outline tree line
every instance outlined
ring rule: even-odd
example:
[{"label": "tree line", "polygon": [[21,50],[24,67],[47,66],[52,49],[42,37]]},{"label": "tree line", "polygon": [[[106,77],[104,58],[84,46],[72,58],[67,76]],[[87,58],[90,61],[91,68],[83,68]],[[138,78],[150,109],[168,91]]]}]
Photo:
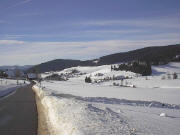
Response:
[{"label": "tree line", "polygon": [[111,70],[120,71],[130,71],[132,72],[141,74],[142,76],[146,76],[151,75],[152,72],[151,65],[149,62],[143,61],[132,61],[134,62],[125,63],[116,65],[112,65],[111,68]]}]

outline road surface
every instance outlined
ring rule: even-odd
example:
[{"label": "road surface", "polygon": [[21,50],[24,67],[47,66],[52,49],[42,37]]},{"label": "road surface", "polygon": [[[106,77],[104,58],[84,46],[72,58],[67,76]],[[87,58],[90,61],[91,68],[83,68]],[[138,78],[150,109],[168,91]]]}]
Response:
[{"label": "road surface", "polygon": [[37,111],[34,93],[33,93],[32,89],[32,85],[28,85],[18,89],[15,93],[16,94],[12,94],[6,98],[2,99],[0,99],[0,135],[37,135]]}]

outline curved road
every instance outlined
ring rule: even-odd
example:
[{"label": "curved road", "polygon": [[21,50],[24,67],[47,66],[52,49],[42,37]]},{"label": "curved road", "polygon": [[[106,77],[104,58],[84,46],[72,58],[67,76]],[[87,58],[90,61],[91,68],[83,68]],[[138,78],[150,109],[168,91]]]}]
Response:
[{"label": "curved road", "polygon": [[3,135],[37,135],[37,110],[36,106],[35,97],[32,89],[32,85],[28,85],[18,89],[17,90],[15,93],[1,100],[0,101],[0,134]]}]

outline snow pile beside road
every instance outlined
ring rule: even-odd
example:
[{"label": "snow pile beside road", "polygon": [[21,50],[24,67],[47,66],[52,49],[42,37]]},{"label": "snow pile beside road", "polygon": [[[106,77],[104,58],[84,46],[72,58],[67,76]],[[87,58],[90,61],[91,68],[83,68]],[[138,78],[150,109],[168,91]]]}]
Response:
[{"label": "snow pile beside road", "polygon": [[[49,95],[38,87],[37,85],[33,86],[33,90],[35,91],[36,95],[39,99],[39,103],[40,101],[43,109],[44,108],[43,112],[47,115],[45,116],[47,121],[44,123],[46,126],[49,135],[75,135],[80,134],[79,132],[73,123],[74,115],[72,117],[72,110],[71,106],[73,105],[74,109],[73,110],[74,113],[76,111],[73,102],[68,102],[68,100],[58,99],[54,96],[51,96]],[[39,120],[39,122],[40,124],[40,121],[44,121],[43,120]],[[40,113],[39,115],[41,115]],[[39,128],[41,128],[40,126]]]},{"label": "snow pile beside road", "polygon": [[[138,101],[124,100],[112,98],[88,97],[84,97],[76,96],[68,94],[59,94],[51,92],[51,93],[46,89],[41,90],[38,86],[33,86],[34,89],[37,95],[37,96],[41,97],[40,101],[43,106],[45,112],[46,118],[46,123],[49,131],[47,135],[87,135],[85,134],[106,135],[112,134],[115,135],[127,135],[144,134],[169,135],[178,134],[180,131],[179,127],[180,125],[179,119],[180,117],[180,106],[173,106],[173,105],[156,102]],[[165,118],[160,117],[160,115],[163,111],[166,115],[167,114]]]},{"label": "snow pile beside road", "polygon": [[94,134],[98,135],[102,134],[107,135],[111,134],[122,135],[127,135],[132,134],[136,131],[127,123],[126,117],[121,113],[117,113],[112,110],[110,108],[102,106],[98,106],[97,104],[92,104],[92,103],[85,100],[84,101],[74,96],[65,94],[59,95],[50,94],[49,96],[46,92],[47,91],[42,90],[37,86],[33,86],[33,88],[38,96],[41,98],[40,101],[44,108],[45,108],[46,116],[48,121],[46,122],[49,132],[50,135],[77,135]]}]

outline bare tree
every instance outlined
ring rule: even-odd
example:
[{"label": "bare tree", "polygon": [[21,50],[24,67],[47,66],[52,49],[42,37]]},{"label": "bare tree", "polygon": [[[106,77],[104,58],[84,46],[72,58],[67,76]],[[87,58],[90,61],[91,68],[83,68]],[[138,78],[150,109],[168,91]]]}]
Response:
[{"label": "bare tree", "polygon": [[15,69],[15,76],[17,80],[17,86],[19,83],[19,79],[21,76],[21,71],[19,69]]}]

